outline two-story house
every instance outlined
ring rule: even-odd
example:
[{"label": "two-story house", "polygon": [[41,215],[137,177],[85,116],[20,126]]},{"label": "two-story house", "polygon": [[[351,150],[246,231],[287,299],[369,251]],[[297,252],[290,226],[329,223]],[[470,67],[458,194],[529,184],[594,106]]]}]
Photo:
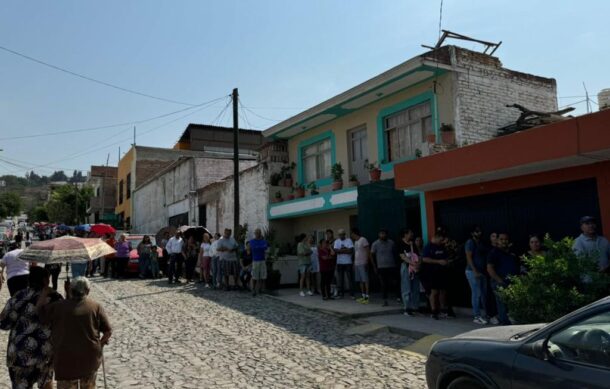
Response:
[{"label": "two-story house", "polygon": [[[498,128],[516,119],[520,112],[506,106],[516,103],[538,111],[556,111],[557,105],[555,80],[506,69],[496,57],[453,46],[445,46],[413,58],[317,105],[263,131],[265,137],[285,140],[288,146],[289,158],[296,166],[293,173],[295,182],[306,185],[314,182],[320,193],[278,202],[269,201],[268,216],[272,225],[286,239],[304,231],[321,237],[325,230],[359,226],[366,236],[373,237],[378,228],[387,228],[395,237],[401,228],[410,227],[427,238],[426,203],[423,192],[395,190],[393,165],[445,150],[490,139],[495,136]],[[345,188],[332,191],[331,168],[339,162],[345,171],[342,179]],[[367,160],[378,164],[382,174],[380,181],[370,183],[369,172],[364,168]],[[348,186],[348,178],[354,174],[360,185]],[[446,165],[448,172],[455,167]]]}]

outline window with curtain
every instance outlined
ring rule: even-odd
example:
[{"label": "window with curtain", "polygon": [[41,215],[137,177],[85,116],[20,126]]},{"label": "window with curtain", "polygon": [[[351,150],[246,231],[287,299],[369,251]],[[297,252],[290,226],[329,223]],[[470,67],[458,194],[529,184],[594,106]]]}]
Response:
[{"label": "window with curtain", "polygon": [[427,101],[396,113],[385,118],[384,123],[384,127],[386,139],[386,154],[389,162],[395,161],[415,156],[417,149],[422,147],[427,135],[433,133],[432,124],[431,108],[429,100]]},{"label": "window with curtain", "polygon": [[304,181],[302,184],[307,184],[322,178],[329,177],[331,172],[331,143],[330,139],[326,139],[308,146],[302,149],[302,157],[303,177]]}]

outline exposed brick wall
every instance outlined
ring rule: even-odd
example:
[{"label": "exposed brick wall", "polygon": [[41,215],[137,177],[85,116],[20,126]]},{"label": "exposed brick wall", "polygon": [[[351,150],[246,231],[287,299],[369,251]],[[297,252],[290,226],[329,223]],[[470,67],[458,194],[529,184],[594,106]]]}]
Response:
[{"label": "exposed brick wall", "polygon": [[516,120],[521,112],[516,109],[505,106],[516,103],[533,110],[546,111],[557,111],[557,98],[556,83],[554,79],[540,77],[503,68],[499,58],[451,46],[449,50],[451,54],[451,63],[455,70],[453,81],[454,85],[455,125],[458,144],[471,144],[490,139],[497,134],[497,129]]}]

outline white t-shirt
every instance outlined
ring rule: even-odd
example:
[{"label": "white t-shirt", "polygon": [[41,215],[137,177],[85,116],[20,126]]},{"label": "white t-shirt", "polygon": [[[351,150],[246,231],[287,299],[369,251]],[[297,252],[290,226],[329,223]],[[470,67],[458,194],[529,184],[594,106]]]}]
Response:
[{"label": "white t-shirt", "polygon": [[355,256],[354,264],[357,266],[362,265],[366,265],[368,262],[368,252],[367,248],[369,247],[369,243],[366,238],[361,236],[354,244],[354,248]]},{"label": "white t-shirt", "polygon": [[206,242],[202,243],[200,247],[202,252],[202,256],[205,257],[211,257],[211,246],[213,246],[209,243],[204,243]]},{"label": "white t-shirt", "polygon": [[[349,238],[342,240],[339,238],[334,241],[333,249],[336,251],[343,248],[349,248],[347,249],[354,248],[353,241]],[[337,254],[337,264],[352,264],[352,254]]]},{"label": "white t-shirt", "polygon": [[4,265],[6,268],[7,276],[7,280],[13,277],[23,275],[29,275],[29,263],[18,258],[23,250],[21,249],[15,249],[5,254],[3,258],[0,260],[0,264]]}]

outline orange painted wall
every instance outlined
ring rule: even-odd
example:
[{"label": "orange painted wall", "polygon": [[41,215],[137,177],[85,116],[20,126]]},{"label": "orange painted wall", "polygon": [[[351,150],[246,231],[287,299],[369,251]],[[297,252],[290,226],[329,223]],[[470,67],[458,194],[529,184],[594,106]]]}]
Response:
[{"label": "orange painted wall", "polygon": [[596,178],[602,227],[606,234],[610,233],[610,162],[600,162],[595,164],[556,170],[547,172],[527,175],[477,184],[468,185],[433,191],[425,192],[426,210],[429,237],[433,236],[435,225],[434,202],[501,192],[554,184],[590,178]]}]

